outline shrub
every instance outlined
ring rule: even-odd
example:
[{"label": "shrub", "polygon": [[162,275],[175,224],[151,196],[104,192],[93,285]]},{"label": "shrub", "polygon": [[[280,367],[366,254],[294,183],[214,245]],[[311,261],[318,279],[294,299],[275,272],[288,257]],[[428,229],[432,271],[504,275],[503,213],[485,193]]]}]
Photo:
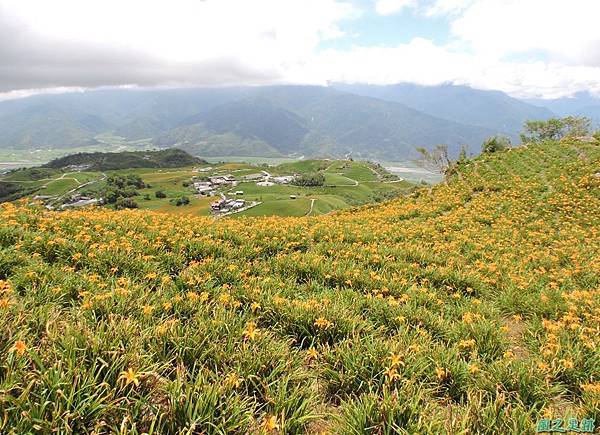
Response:
[{"label": "shrub", "polygon": [[324,175],[320,171],[315,173],[310,173],[302,174],[297,176],[292,180],[292,184],[299,186],[310,187],[323,186],[325,181]]},{"label": "shrub", "polygon": [[482,153],[492,153],[505,150],[511,147],[511,142],[508,137],[500,136],[495,136],[487,138],[483,143],[482,146]]},{"label": "shrub", "polygon": [[165,198],[168,196],[161,190],[159,190],[155,192],[155,197],[160,199]]},{"label": "shrub", "polygon": [[182,197],[172,199],[170,202],[171,202],[171,204],[178,206],[187,205],[191,202],[187,196],[180,196]]},{"label": "shrub", "polygon": [[138,205],[136,201],[130,198],[127,198],[121,197],[116,200],[115,205],[115,209],[119,210],[124,209],[131,209],[138,208]]}]

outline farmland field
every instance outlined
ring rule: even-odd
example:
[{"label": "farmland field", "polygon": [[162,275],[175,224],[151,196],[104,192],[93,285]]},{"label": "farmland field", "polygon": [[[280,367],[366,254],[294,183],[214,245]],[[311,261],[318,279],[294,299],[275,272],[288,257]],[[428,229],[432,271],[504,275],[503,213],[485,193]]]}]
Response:
[{"label": "farmland field", "polygon": [[[532,434],[541,419],[600,419],[600,146],[575,142],[549,142],[481,156],[461,166],[449,181],[382,204],[352,207],[353,187],[322,187],[314,204],[315,214],[335,208],[345,209],[322,216],[221,219],[138,210],[118,212],[105,208],[55,213],[21,202],[0,205],[0,433],[190,433],[475,434]],[[372,176],[353,166],[330,172],[356,180],[367,196]],[[294,203],[294,214],[305,214],[311,194]],[[170,183],[154,173],[153,184]],[[289,196],[288,187],[271,194]],[[245,214],[263,214],[258,206]]]},{"label": "farmland field", "polygon": [[[33,189],[35,194],[61,197],[70,191],[94,197],[101,197],[108,176],[120,176],[135,175],[140,177],[148,187],[139,190],[135,200],[140,209],[188,215],[205,216],[211,213],[210,205],[216,198],[210,199],[196,194],[191,184],[192,178],[231,174],[237,178],[239,184],[218,189],[218,193],[232,195],[237,191],[245,192],[241,199],[260,203],[256,207],[232,216],[301,216],[309,213],[315,215],[366,203],[380,201],[390,197],[409,193],[416,185],[396,179],[380,167],[378,175],[372,163],[337,160],[304,160],[287,162],[274,166],[269,166],[238,162],[232,162],[204,165],[205,172],[197,172],[198,167],[168,168],[163,169],[145,168],[114,170],[103,172],[84,171],[80,172],[66,172],[45,168],[33,179],[29,171],[16,171],[0,177],[0,182],[19,183],[20,187]],[[259,186],[254,182],[244,181],[243,176],[260,173],[265,170],[273,176],[299,174],[320,170],[324,172],[325,185],[320,187],[307,187],[277,184],[270,186]],[[170,201],[183,196],[189,197],[189,205],[177,207]],[[311,200],[323,196],[318,203],[311,209]],[[166,198],[156,198],[157,190],[165,194]]]}]

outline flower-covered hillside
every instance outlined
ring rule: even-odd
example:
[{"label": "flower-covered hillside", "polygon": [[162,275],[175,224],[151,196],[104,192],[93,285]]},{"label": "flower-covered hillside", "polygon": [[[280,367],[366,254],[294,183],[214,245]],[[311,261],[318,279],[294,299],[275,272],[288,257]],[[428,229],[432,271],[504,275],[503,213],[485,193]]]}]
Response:
[{"label": "flower-covered hillside", "polygon": [[600,418],[600,146],[576,143],[545,143],[480,157],[462,166],[449,182],[401,200],[320,217],[214,220],[135,211],[93,210],[57,213],[23,204],[4,204],[0,210],[0,425],[0,432],[245,433],[529,433],[542,418]]}]

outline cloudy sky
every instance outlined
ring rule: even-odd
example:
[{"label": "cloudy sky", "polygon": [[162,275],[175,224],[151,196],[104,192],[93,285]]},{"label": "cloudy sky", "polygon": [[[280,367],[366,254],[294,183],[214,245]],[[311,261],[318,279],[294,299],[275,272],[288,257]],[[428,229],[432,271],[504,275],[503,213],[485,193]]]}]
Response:
[{"label": "cloudy sky", "polygon": [[214,86],[295,83],[325,84],[334,81],[386,84],[409,81],[422,84],[457,83],[484,89],[498,89],[520,97],[561,97],[585,90],[600,95],[600,0],[84,0],[0,0],[0,100],[40,92],[55,92],[109,86]]}]

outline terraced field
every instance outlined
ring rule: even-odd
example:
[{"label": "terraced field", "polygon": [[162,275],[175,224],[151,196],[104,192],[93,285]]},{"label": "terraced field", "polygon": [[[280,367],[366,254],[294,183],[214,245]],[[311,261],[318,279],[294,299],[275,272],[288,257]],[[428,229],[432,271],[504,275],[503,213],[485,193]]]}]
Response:
[{"label": "terraced field", "polygon": [[484,156],[462,166],[450,182],[421,190],[410,197],[322,216],[215,219],[139,211],[114,212],[106,209],[54,213],[21,204],[2,204],[0,216],[0,433],[333,433],[338,434],[447,433],[532,434],[544,419],[576,418],[589,429],[592,419],[600,419],[600,146],[576,143],[544,143]]}]

